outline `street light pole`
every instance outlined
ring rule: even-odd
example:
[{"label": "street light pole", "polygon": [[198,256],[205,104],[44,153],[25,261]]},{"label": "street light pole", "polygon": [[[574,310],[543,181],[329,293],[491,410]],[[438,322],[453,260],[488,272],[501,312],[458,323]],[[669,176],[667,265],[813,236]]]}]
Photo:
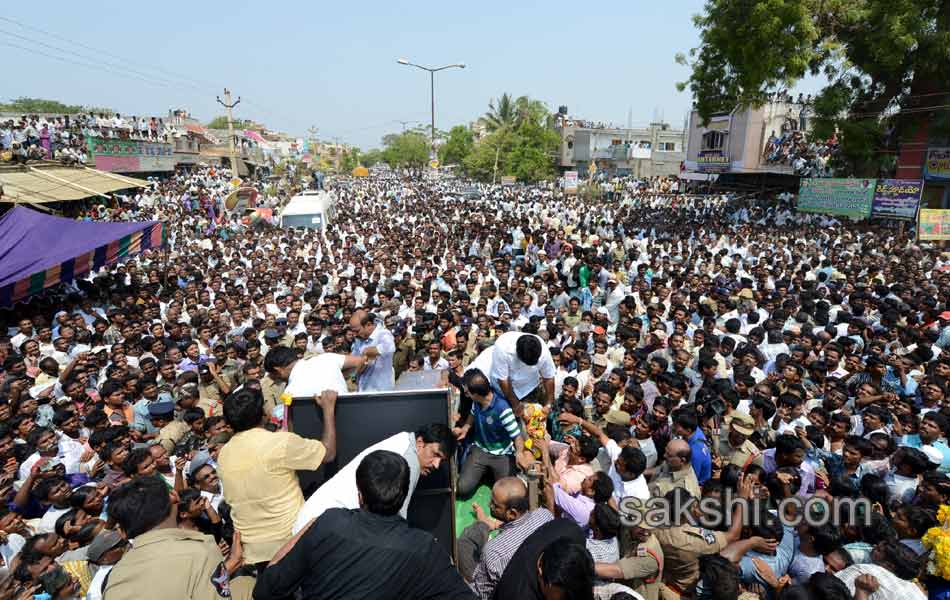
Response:
[{"label": "street light pole", "polygon": [[430,71],[430,90],[431,112],[431,127],[430,142],[433,153],[435,150],[435,113],[434,90],[434,71]]},{"label": "street light pole", "polygon": [[427,67],[412,63],[405,58],[401,58],[396,61],[402,65],[415,67],[423,70],[429,72],[430,76],[431,127],[430,132],[431,153],[435,153],[435,112],[434,89],[434,73],[440,71],[452,68],[456,68],[465,69],[465,63],[451,64],[436,68]]}]

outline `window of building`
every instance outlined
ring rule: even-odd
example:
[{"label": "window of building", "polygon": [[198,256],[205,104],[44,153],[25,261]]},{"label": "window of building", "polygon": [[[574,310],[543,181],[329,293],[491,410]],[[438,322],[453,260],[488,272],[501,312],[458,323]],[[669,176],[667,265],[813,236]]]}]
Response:
[{"label": "window of building", "polygon": [[660,142],[658,149],[659,151],[672,152],[676,151],[676,146],[675,142]]},{"label": "window of building", "polygon": [[722,149],[725,145],[726,134],[719,131],[709,131],[702,135],[702,150],[717,150]]}]

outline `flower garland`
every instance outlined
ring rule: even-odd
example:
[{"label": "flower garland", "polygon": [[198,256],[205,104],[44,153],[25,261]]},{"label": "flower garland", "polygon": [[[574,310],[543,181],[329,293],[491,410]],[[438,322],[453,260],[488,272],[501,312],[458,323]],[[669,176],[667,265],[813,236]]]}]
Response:
[{"label": "flower garland", "polygon": [[922,538],[922,542],[925,548],[931,550],[927,568],[928,574],[950,581],[950,506],[941,504],[937,516],[939,526],[929,529]]}]

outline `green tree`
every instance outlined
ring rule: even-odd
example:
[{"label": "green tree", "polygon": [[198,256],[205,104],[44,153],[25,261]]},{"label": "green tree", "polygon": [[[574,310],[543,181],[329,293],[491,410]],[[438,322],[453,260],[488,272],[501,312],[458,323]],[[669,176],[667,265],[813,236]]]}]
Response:
[{"label": "green tree", "polygon": [[112,109],[97,107],[88,107],[80,105],[68,105],[58,101],[38,98],[21,97],[6,103],[0,103],[0,111],[5,112],[27,113],[40,114],[44,113],[51,114],[74,114],[86,112],[105,113],[113,113]]},{"label": "green tree", "polygon": [[360,164],[361,153],[359,148],[354,147],[347,150],[344,150],[340,162],[340,172],[344,174],[348,174]]},{"label": "green tree", "polygon": [[424,135],[414,131],[408,131],[400,134],[389,134],[383,138],[384,149],[382,153],[382,159],[394,168],[400,168],[421,169],[427,164],[428,160],[430,143],[428,138]]},{"label": "green tree", "polygon": [[361,154],[361,164],[366,167],[371,167],[381,162],[384,162],[383,157],[383,151],[379,149],[371,149],[366,152]]},{"label": "green tree", "polygon": [[[210,129],[215,129],[224,130],[228,128],[227,117],[222,115],[214,118],[208,123],[207,127]],[[233,119],[232,124],[235,129],[245,129],[251,122],[240,119]]]},{"label": "green tree", "polygon": [[515,99],[507,93],[503,93],[499,99],[492,99],[489,103],[489,109],[481,119],[483,125],[490,134],[502,130],[511,130],[526,122],[534,122],[539,123],[546,122],[549,112],[543,102],[537,100],[533,100],[526,96],[521,96]]},{"label": "green tree", "polygon": [[[875,176],[892,164],[896,142],[912,133],[928,108],[946,104],[950,96],[941,88],[950,75],[950,3],[936,0],[707,0],[703,14],[693,18],[701,33],[701,45],[676,59],[692,68],[690,78],[679,87],[691,89],[700,117],[706,122],[713,114],[740,106],[761,106],[774,91],[791,88],[808,73],[825,76],[829,82],[816,97],[813,135],[824,138],[840,132],[840,152],[837,170],[846,175]],[[950,114],[938,109],[930,121],[935,132],[943,136],[950,132]]]},{"label": "green tree", "polygon": [[446,142],[439,147],[439,159],[442,164],[462,164],[465,159],[472,151],[474,147],[474,133],[467,127],[460,125],[452,128],[449,133]]},{"label": "green tree", "polygon": [[463,161],[466,173],[477,179],[485,181],[498,180],[501,176],[512,175],[522,182],[532,183],[554,176],[554,155],[560,141],[558,135],[550,126],[550,112],[543,102],[523,96],[513,100],[510,95],[504,93],[498,101],[492,100],[482,122],[490,133],[475,144],[473,149]]}]

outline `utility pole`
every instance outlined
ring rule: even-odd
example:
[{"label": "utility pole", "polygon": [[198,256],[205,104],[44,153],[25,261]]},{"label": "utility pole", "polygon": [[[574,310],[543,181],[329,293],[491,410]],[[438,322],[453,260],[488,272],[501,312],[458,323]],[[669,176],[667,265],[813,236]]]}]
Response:
[{"label": "utility pole", "polygon": [[218,103],[226,108],[228,124],[229,138],[229,148],[231,165],[234,177],[238,177],[239,173],[234,141],[234,133],[232,117],[232,109],[240,103],[241,100],[240,96],[233,104],[231,101],[231,92],[226,87],[224,90],[224,102],[220,97],[216,97]]}]

